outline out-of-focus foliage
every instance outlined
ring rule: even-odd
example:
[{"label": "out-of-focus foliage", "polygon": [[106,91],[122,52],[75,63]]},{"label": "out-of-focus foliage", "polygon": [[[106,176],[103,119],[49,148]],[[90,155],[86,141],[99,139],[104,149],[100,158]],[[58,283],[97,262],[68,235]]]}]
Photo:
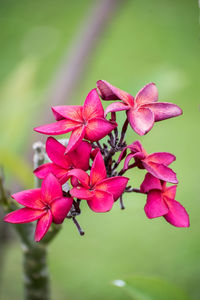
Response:
[{"label": "out-of-focus foliage", "polygon": [[[176,200],[182,203],[190,214],[191,224],[190,229],[178,229],[171,226],[162,219],[148,220],[143,211],[146,198],[142,195],[128,195],[124,202],[127,208],[121,212],[117,203],[112,211],[106,214],[93,214],[84,204],[82,209],[86,212],[78,219],[86,232],[85,237],[79,237],[73,224],[67,219],[64,228],[53,243],[49,254],[50,270],[52,274],[53,299],[66,300],[107,299],[111,300],[126,299],[123,291],[109,284],[116,278],[124,278],[129,275],[142,274],[165,278],[184,289],[192,299],[198,300],[200,292],[199,284],[200,270],[199,251],[200,247],[199,232],[200,224],[199,213],[200,207],[199,194],[199,162],[198,158],[200,142],[199,135],[199,27],[198,4],[196,0],[144,1],[124,1],[98,45],[84,75],[82,85],[76,89],[74,99],[66,99],[67,104],[80,104],[98,79],[104,79],[134,95],[143,86],[152,80],[158,86],[160,100],[174,102],[184,110],[183,116],[157,123],[149,134],[141,138],[129,130],[129,143],[139,138],[148,152],[165,151],[173,153],[178,157],[172,167],[177,172],[179,183]],[[0,60],[1,64],[0,79],[1,110],[0,114],[1,134],[1,162],[5,157],[12,156],[5,165],[12,181],[20,168],[11,162],[16,155],[23,161],[28,142],[33,134],[32,127],[41,124],[38,115],[44,104],[46,90],[56,68],[66,51],[86,12],[93,1],[21,1],[10,0],[0,2],[0,24],[4,31],[1,37]],[[7,259],[4,270],[1,294],[3,300],[22,299],[22,290],[21,253],[18,243],[7,249]],[[137,176],[134,171],[130,171],[131,183],[137,188],[144,175],[142,171]],[[25,166],[25,171],[21,177],[21,183],[30,187],[31,179]],[[120,127],[124,117],[124,113],[119,113],[118,123]],[[50,108],[46,106],[46,114],[51,114]]]}]

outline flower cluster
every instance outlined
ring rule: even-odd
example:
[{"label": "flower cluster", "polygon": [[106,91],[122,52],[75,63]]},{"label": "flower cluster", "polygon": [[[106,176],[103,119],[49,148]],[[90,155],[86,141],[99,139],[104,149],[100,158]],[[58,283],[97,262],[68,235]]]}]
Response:
[{"label": "flower cluster", "polygon": [[[189,217],[183,206],[175,200],[176,187],[178,182],[175,172],[168,166],[176,159],[173,154],[166,152],[156,152],[149,155],[138,140],[129,145],[126,144],[125,137],[128,125],[139,135],[147,134],[156,122],[183,114],[182,110],[175,104],[163,102],[158,102],[158,92],[154,83],[147,84],[134,97],[125,92],[100,79],[97,83],[97,88],[90,91],[83,105],[54,106],[52,109],[56,122],[38,127],[33,130],[48,135],[59,135],[71,132],[67,147],[53,137],[48,137],[46,143],[46,152],[50,161],[34,169],[34,175],[43,180],[40,188],[22,191],[11,196],[24,207],[8,214],[4,220],[11,223],[24,223],[36,221],[35,240],[40,241],[45,235],[50,227],[51,223],[60,224],[67,218],[74,217],[80,213],[80,202],[85,199],[90,209],[97,213],[110,211],[118,198],[123,209],[122,195],[126,192],[136,192],[147,194],[147,201],[144,209],[148,218],[164,217],[168,222],[177,227],[189,227]],[[128,170],[135,167],[146,170],[146,175],[139,189],[127,185],[129,178],[122,175]],[[126,118],[120,134],[116,120],[116,112],[126,110]],[[104,110],[100,99],[115,101]],[[106,136],[108,141],[104,143],[98,142]],[[117,161],[113,158],[119,151],[120,153]],[[108,121],[105,117],[111,112],[111,117]],[[124,164],[120,171],[120,165],[124,159]],[[168,182],[176,185],[167,187]],[[70,187],[66,192],[66,182]],[[76,220],[75,225],[80,229],[79,225]]]}]

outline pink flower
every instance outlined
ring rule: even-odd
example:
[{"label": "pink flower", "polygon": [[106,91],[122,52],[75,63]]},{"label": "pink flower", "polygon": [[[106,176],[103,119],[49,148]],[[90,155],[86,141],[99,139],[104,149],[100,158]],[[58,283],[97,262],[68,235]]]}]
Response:
[{"label": "pink flower", "polygon": [[174,226],[179,227],[190,227],[189,221],[189,217],[184,207],[180,203],[175,200],[176,188],[178,186],[173,186],[167,187],[165,182],[163,182],[153,176],[149,173],[147,173],[143,182],[140,188],[142,192],[147,193],[147,202],[144,208],[146,214],[148,218],[154,218],[162,216],[166,219],[167,223],[168,222]]},{"label": "pink flower", "polygon": [[70,191],[71,196],[86,200],[90,208],[95,212],[105,212],[109,211],[112,207],[114,202],[120,197],[124,190],[126,186],[129,179],[125,177],[121,176],[107,178],[106,170],[102,155],[101,155],[100,150],[96,155],[91,169],[90,176],[82,170],[78,169],[74,169],[69,171],[68,175],[77,177],[80,183],[80,185],[73,187]]},{"label": "pink flower", "polygon": [[135,141],[135,142],[128,146],[124,148],[119,157],[118,162],[120,162],[126,155],[127,149],[130,149],[131,153],[127,155],[127,156],[124,163],[124,170],[128,169],[129,167],[129,163],[132,158],[134,158],[135,162],[136,163],[132,166],[136,166],[141,169],[145,169],[154,176],[159,179],[165,181],[173,183],[178,183],[178,181],[176,177],[176,173],[171,169],[167,166],[172,163],[176,158],[173,154],[166,152],[158,152],[150,154],[147,154],[147,153],[140,142],[141,141]]},{"label": "pink flower", "polygon": [[74,168],[78,168],[82,169],[86,171],[89,169],[89,163],[90,155],[92,147],[87,141],[83,141],[78,145],[76,149],[65,155],[66,147],[64,146],[52,137],[48,137],[46,144],[46,152],[53,163],[47,163],[42,165],[35,170],[34,169],[34,173],[38,178],[43,179],[50,173],[54,174],[58,179],[61,184],[64,184],[67,180],[67,175],[68,171]]},{"label": "pink flower", "polygon": [[4,217],[4,221],[11,223],[25,223],[32,222],[38,219],[35,234],[35,241],[40,241],[44,236],[47,232],[52,222],[56,224],[61,224],[64,220],[72,206],[73,200],[71,197],[63,197],[62,188],[60,184],[56,178],[51,173],[43,180],[41,188],[27,190],[19,192],[11,196],[18,202],[26,207],[10,213]]},{"label": "pink flower", "polygon": [[143,135],[150,131],[153,126],[155,122],[174,117],[182,114],[182,110],[176,105],[171,103],[163,102],[158,103],[158,92],[156,87],[154,83],[150,83],[144,86],[137,94],[135,98],[131,95],[113,86],[109,83],[103,80],[99,80],[97,83],[97,88],[100,95],[103,100],[122,100],[122,102],[117,102],[113,103],[106,108],[105,113],[105,117],[109,112],[113,112],[125,110],[127,111],[127,116],[130,124],[134,131],[140,135]]},{"label": "pink flower", "polygon": [[76,148],[83,138],[92,142],[102,139],[104,137],[114,129],[118,123],[109,121],[104,118],[104,112],[102,104],[97,93],[96,89],[91,90],[86,99],[83,106],[76,106],[72,105],[66,106],[58,106],[52,107],[52,111],[57,122],[41,126],[34,129],[36,131],[44,134],[51,135],[58,135],[66,133],[72,131],[67,148],[66,153]]}]

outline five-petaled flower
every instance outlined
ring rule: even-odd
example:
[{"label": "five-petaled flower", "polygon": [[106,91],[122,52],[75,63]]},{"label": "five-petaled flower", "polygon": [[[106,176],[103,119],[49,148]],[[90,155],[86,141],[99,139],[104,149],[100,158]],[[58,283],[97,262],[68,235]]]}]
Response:
[{"label": "five-petaled flower", "polygon": [[4,221],[11,223],[25,223],[32,222],[38,219],[35,234],[35,241],[40,241],[44,236],[47,232],[52,222],[56,224],[61,224],[64,220],[72,206],[73,200],[71,197],[63,197],[62,187],[56,178],[53,174],[50,174],[43,180],[41,188],[33,189],[22,191],[12,195],[14,199],[25,207],[10,213],[5,216]]},{"label": "five-petaled flower", "polygon": [[75,149],[79,145],[83,138],[92,142],[100,140],[113,130],[117,126],[116,122],[106,120],[104,117],[104,110],[96,89],[92,89],[89,93],[85,101],[83,106],[76,106],[72,105],[64,106],[58,106],[52,107],[52,111],[57,122],[37,127],[34,130],[41,133],[49,135],[57,135],[66,133],[72,131],[66,151],[66,153]]},{"label": "five-petaled flower", "polygon": [[126,110],[128,120],[130,124],[134,131],[140,135],[143,135],[150,131],[153,126],[155,122],[163,120],[177,116],[182,114],[181,108],[174,104],[165,102],[158,102],[158,92],[156,87],[154,83],[150,83],[144,86],[137,94],[135,98],[131,95],[124,91],[117,88],[106,81],[100,79],[97,83],[97,88],[102,99],[105,100],[120,100],[123,102],[117,102],[113,103],[106,108],[105,113],[105,117],[109,112],[113,112]]},{"label": "five-petaled flower", "polygon": [[[151,154],[147,154],[147,153],[140,142],[141,141],[135,141],[135,142],[128,146],[124,148],[119,157],[118,162],[119,162],[126,156],[125,162],[124,163],[124,170],[128,169],[130,160],[134,158],[135,162],[132,166],[134,167],[136,166],[141,169],[145,169],[154,176],[161,180],[173,183],[178,183],[178,181],[176,177],[176,173],[171,169],[167,166],[172,163],[176,158],[173,154],[166,152],[156,152]],[[127,150],[128,149],[130,149],[131,153],[127,155],[126,157]]]},{"label": "five-petaled flower", "polygon": [[92,210],[96,212],[105,212],[110,211],[114,203],[121,195],[124,191],[126,186],[129,179],[127,177],[119,176],[107,178],[106,170],[102,155],[99,150],[91,167],[90,177],[87,173],[80,169],[74,169],[68,172],[68,176],[75,176],[79,180],[80,184],[74,187],[70,190],[71,197],[76,197],[80,199],[85,199]]},{"label": "five-petaled flower", "polygon": [[85,141],[81,141],[81,143],[72,151],[65,155],[66,147],[52,137],[49,137],[46,142],[46,152],[53,163],[47,163],[42,165],[33,171],[38,178],[43,179],[50,173],[54,174],[58,179],[61,184],[64,184],[67,180],[67,175],[68,171],[74,168],[78,168],[82,169],[86,171],[89,169],[89,162],[91,150],[92,149],[91,144]]},{"label": "five-petaled flower", "polygon": [[184,207],[180,203],[175,200],[176,190],[176,185],[168,187],[166,186],[166,182],[161,181],[149,173],[147,173],[143,182],[140,188],[142,192],[147,193],[147,201],[144,209],[146,214],[148,218],[154,218],[163,216],[166,220],[168,222],[174,226],[179,227],[189,227],[190,223],[189,222],[189,217]]}]

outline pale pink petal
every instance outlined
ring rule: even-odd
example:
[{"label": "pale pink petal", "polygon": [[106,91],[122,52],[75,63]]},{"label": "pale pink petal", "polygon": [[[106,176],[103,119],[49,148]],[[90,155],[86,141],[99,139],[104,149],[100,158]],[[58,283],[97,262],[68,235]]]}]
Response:
[{"label": "pale pink petal", "polygon": [[19,203],[24,206],[34,209],[41,210],[43,210],[44,206],[44,204],[41,200],[41,189],[39,188],[35,189],[32,189],[26,190],[13,194],[12,197],[13,198]]},{"label": "pale pink petal", "polygon": [[142,107],[147,107],[151,109],[153,112],[155,117],[155,121],[159,121],[174,117],[181,115],[183,113],[182,109],[178,106],[174,104],[165,102],[161,102],[157,103],[151,103],[147,105],[146,105]]},{"label": "pale pink petal", "polygon": [[158,93],[156,85],[154,83],[150,83],[146,85],[137,93],[137,94],[135,98],[137,105],[139,105],[139,106],[144,104],[158,101]]},{"label": "pale pink petal", "polygon": [[71,131],[81,126],[80,125],[80,124],[74,121],[65,119],[66,120],[61,120],[54,123],[44,125],[34,128],[35,131],[43,134],[52,135],[58,135],[66,133]]},{"label": "pale pink petal", "polygon": [[157,153],[153,153],[149,155],[148,155],[145,161],[149,162],[149,161],[154,163],[163,164],[167,166],[172,163],[172,162],[176,160],[176,156],[170,153],[166,152],[155,152]]},{"label": "pale pink petal", "polygon": [[92,118],[99,117],[103,117],[104,115],[104,110],[101,101],[97,92],[96,89],[92,89],[87,96],[83,106],[83,116],[85,120],[88,120]]},{"label": "pale pink petal", "polygon": [[148,172],[145,176],[144,180],[141,185],[140,188],[140,189],[143,193],[147,193],[151,190],[155,189],[162,190],[162,186],[160,180],[155,177],[149,173]]},{"label": "pale pink petal", "polygon": [[25,223],[32,222],[38,219],[45,214],[45,211],[43,210],[37,210],[29,208],[23,208],[12,212],[8,214],[4,217],[4,221],[10,223]]},{"label": "pale pink petal", "polygon": [[105,109],[104,116],[106,117],[108,113],[113,112],[121,111],[130,109],[130,107],[128,105],[124,104],[121,102],[115,102],[111,104]]},{"label": "pale pink petal", "polygon": [[103,118],[95,118],[90,120],[86,126],[86,128],[85,139],[86,139],[92,142],[100,140],[117,127],[117,124],[118,123],[109,121]]},{"label": "pale pink petal", "polygon": [[152,111],[150,109],[146,108],[140,108],[137,110],[131,109],[127,111],[127,116],[130,124],[134,131],[140,135],[143,135],[149,132],[153,126],[154,124],[154,115]]},{"label": "pale pink petal", "polygon": [[45,215],[41,217],[38,221],[36,226],[35,237],[35,241],[38,242],[43,238],[49,229],[51,225],[52,221],[52,215],[50,210],[48,210],[45,214]]},{"label": "pale pink petal", "polygon": [[84,171],[80,169],[73,169],[69,171],[68,174],[68,178],[73,177],[75,177],[80,181],[81,185],[85,187],[85,188],[89,188],[89,175]]},{"label": "pale pink petal", "polygon": [[116,201],[121,195],[124,191],[128,182],[129,178],[121,176],[115,176],[117,177],[113,177],[107,178],[101,181],[101,182],[96,184],[95,189],[103,191],[108,192],[113,195],[114,201]]},{"label": "pale pink petal", "polygon": [[173,200],[174,198],[175,200],[177,186],[175,184],[174,186],[166,187],[166,190],[165,188],[163,196]]},{"label": "pale pink petal", "polygon": [[102,155],[99,150],[96,156],[92,165],[90,175],[90,186],[93,186],[107,177],[107,174],[106,169]]},{"label": "pale pink petal", "polygon": [[144,162],[143,160],[143,165],[146,170],[154,176],[161,180],[173,183],[178,183],[177,176],[176,178],[176,173],[171,169],[168,167],[164,165],[151,162]]},{"label": "pale pink petal", "polygon": [[62,187],[58,180],[54,175],[50,173],[47,177],[43,180],[41,188],[41,192],[42,200],[46,203],[50,203],[57,198],[59,198],[63,196],[62,189]]},{"label": "pale pink petal", "polygon": [[169,210],[162,197],[162,192],[158,190],[152,190],[148,193],[147,198],[147,200],[146,204],[144,208],[146,214],[148,218],[154,218],[162,216],[168,213]]},{"label": "pale pink petal", "polygon": [[69,197],[63,197],[53,201],[51,204],[51,210],[53,218],[53,222],[56,224],[61,224],[64,220],[66,217],[72,206],[73,200],[73,198]]},{"label": "pale pink petal", "polygon": [[44,179],[50,173],[51,173],[58,179],[60,183],[64,184],[66,181],[67,170],[60,167],[52,163],[47,163],[42,165],[36,169],[34,171],[35,176],[41,179]]},{"label": "pale pink petal", "polygon": [[103,100],[121,100],[125,102],[125,103],[129,105],[133,105],[134,98],[131,95],[124,91],[112,85],[106,81],[104,80],[101,80],[97,81],[97,88],[100,95]]},{"label": "pale pink petal", "polygon": [[87,200],[92,198],[94,196],[94,192],[95,191],[91,190],[81,187],[75,187],[70,190],[70,194],[71,196],[76,198],[83,199]]},{"label": "pale pink petal", "polygon": [[81,142],[84,137],[85,133],[85,126],[80,126],[80,127],[74,130],[73,131],[71,135],[66,149],[65,154],[68,154],[69,152],[74,150]]},{"label": "pale pink petal", "polygon": [[113,206],[114,202],[113,196],[109,193],[104,191],[97,191],[96,189],[95,193],[95,197],[94,195],[93,198],[89,200],[87,200],[88,206],[95,212],[99,213],[103,212],[107,212],[107,211],[111,210],[112,206]]},{"label": "pale pink petal", "polygon": [[85,141],[82,141],[74,150],[69,153],[69,156],[75,168],[79,168],[85,170],[85,171],[89,169],[89,163],[90,155],[92,148],[91,144]]},{"label": "pale pink petal", "polygon": [[73,120],[77,122],[81,122],[81,124],[83,120],[82,115],[82,113],[83,107],[79,105],[73,106],[75,105],[67,105],[65,106],[56,106],[52,107],[52,109],[54,116],[57,121],[62,119],[64,118]]},{"label": "pale pink petal", "polygon": [[46,151],[51,161],[62,168],[66,168],[67,169],[71,167],[72,163],[70,157],[65,155],[66,147],[59,142],[54,138],[49,136],[46,142]]},{"label": "pale pink petal", "polygon": [[179,227],[189,227],[190,225],[189,216],[187,212],[183,206],[178,202],[174,200],[171,200],[167,202],[167,204],[169,208],[169,212],[164,216],[167,222],[168,222],[174,226]]}]

